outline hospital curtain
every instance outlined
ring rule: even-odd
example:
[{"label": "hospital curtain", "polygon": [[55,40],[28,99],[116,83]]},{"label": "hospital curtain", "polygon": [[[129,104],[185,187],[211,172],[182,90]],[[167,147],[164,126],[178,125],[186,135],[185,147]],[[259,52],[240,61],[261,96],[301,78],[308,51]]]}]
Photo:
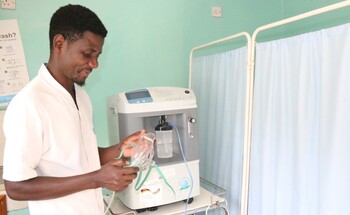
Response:
[{"label": "hospital curtain", "polygon": [[256,59],[252,124],[251,166],[248,215],[348,215],[350,211],[350,66],[350,24],[340,26],[270,42],[256,44]]},{"label": "hospital curtain", "polygon": [[242,166],[242,161],[244,134],[245,97],[246,79],[247,48],[243,47],[238,49],[222,53],[207,56],[195,57],[192,64],[192,87],[197,97],[198,113],[199,138],[200,158],[200,173],[201,177],[225,189],[226,189],[226,199],[228,203],[230,214],[239,214],[240,209]]}]

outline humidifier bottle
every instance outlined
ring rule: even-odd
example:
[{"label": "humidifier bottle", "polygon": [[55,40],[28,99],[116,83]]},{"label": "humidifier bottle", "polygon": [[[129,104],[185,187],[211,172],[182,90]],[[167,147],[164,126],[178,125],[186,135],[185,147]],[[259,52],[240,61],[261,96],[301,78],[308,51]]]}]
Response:
[{"label": "humidifier bottle", "polygon": [[172,133],[173,127],[166,122],[166,116],[162,115],[158,125],[155,127],[156,139],[157,156],[160,158],[170,158],[174,155],[173,154]]}]

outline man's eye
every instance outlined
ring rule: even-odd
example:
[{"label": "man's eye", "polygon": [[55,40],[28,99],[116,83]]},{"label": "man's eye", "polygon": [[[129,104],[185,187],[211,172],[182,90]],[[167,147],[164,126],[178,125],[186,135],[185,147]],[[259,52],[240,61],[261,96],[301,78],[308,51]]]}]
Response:
[{"label": "man's eye", "polygon": [[84,57],[87,58],[91,58],[91,54],[89,53],[84,53]]}]

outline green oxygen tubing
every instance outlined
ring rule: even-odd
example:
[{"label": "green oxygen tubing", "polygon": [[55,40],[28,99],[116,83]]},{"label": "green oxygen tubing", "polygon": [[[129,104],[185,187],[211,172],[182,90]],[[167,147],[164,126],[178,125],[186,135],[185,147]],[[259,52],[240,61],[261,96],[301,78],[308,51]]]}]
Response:
[{"label": "green oxygen tubing", "polygon": [[[119,155],[116,159],[121,159],[123,156],[125,150],[133,150],[133,154],[130,158],[130,164],[124,168],[133,167],[138,167],[140,170],[137,180],[135,184],[134,189],[138,191],[143,185],[147,179],[153,168],[155,168],[166,184],[175,196],[175,192],[160,169],[153,160],[154,152],[154,147],[155,135],[152,133],[146,133],[141,136],[137,144],[132,142],[128,143],[127,147],[122,149]],[[112,202],[114,198],[115,192],[113,191],[111,199],[104,213],[107,214]],[[142,172],[148,168],[146,175],[142,180]]]}]

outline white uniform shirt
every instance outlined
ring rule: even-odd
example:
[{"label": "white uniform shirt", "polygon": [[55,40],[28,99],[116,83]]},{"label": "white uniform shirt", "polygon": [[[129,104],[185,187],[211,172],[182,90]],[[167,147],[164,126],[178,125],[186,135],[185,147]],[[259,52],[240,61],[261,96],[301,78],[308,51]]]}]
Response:
[{"label": "white uniform shirt", "polygon": [[[20,181],[39,176],[55,176],[59,177],[70,176],[91,172],[100,168],[96,137],[93,128],[91,102],[86,92],[80,87],[76,85],[75,87],[78,110],[71,95],[51,76],[46,67],[42,65],[37,76],[14,97],[6,111],[4,121],[4,131],[6,140],[4,158],[4,171],[3,178],[9,181]],[[103,200],[101,188],[87,190],[63,197],[49,200],[37,201],[28,201],[31,215],[94,215],[103,214]]]}]

